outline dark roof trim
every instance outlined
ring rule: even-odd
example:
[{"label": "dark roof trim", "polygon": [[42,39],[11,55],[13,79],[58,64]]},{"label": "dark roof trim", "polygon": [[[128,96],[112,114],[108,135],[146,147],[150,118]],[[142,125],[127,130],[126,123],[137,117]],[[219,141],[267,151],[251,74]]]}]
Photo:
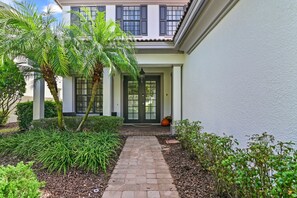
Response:
[{"label": "dark roof trim", "polygon": [[185,11],[181,19],[178,24],[177,28],[174,34],[173,39],[173,41],[177,33],[181,27],[182,22],[184,21],[185,17],[186,16],[188,12],[190,7],[192,4],[194,0],[190,0],[187,4]]},{"label": "dark roof trim", "polygon": [[191,0],[191,1],[183,18],[180,23],[177,31],[174,36],[174,40],[175,48],[190,54],[224,17],[236,4],[240,0]]},{"label": "dark roof trim", "polygon": [[60,4],[58,0],[55,0],[55,1],[60,8],[62,9],[62,5]]}]

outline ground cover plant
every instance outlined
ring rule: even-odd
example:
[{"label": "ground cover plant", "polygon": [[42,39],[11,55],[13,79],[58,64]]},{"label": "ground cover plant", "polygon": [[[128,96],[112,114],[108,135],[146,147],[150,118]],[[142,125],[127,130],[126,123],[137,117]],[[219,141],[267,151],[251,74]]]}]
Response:
[{"label": "ground cover plant", "polygon": [[205,133],[201,132],[202,128],[200,122],[190,122],[186,119],[177,123],[176,129],[178,138],[181,142],[182,146],[195,156],[203,168],[210,171],[213,175],[216,181],[217,192],[221,195],[229,197],[297,197],[297,152],[292,147],[292,143],[288,142],[275,142],[274,137],[266,133],[259,135],[252,135],[249,139],[247,148],[237,148],[238,143],[233,137],[227,136],[222,137],[214,134]]},{"label": "ground cover plant", "polygon": [[40,197],[40,188],[44,186],[44,183],[38,181],[37,177],[33,171],[31,167],[33,163],[25,164],[22,161],[15,166],[7,165],[9,166],[0,166],[0,198],[16,198],[14,197],[23,198],[35,198]]},{"label": "ground cover plant", "polygon": [[105,172],[114,154],[116,154],[117,150],[120,146],[120,139],[117,133],[104,132],[98,133],[89,132],[87,133],[81,132],[77,133],[69,132],[60,132],[56,130],[35,130],[0,139],[0,156],[10,155],[14,155],[22,159],[33,160],[37,163],[41,163],[43,168],[44,168],[50,172],[57,171],[65,174],[71,168],[78,168],[90,172],[97,173],[100,171]]}]

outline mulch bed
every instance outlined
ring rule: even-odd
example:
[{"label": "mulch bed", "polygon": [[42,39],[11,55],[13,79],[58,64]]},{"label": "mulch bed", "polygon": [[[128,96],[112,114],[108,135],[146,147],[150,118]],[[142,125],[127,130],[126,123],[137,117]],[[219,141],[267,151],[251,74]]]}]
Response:
[{"label": "mulch bed", "polygon": [[[105,174],[101,172],[99,174],[87,173],[84,171],[76,169],[71,169],[65,176],[62,172],[61,174],[55,173],[50,173],[43,169],[41,169],[41,165],[37,164],[33,165],[33,168],[38,177],[39,181],[46,181],[46,186],[42,189],[43,193],[42,198],[55,198],[60,197],[67,198],[88,197],[95,198],[102,197],[104,191],[107,186],[109,179],[116,164],[118,158],[122,149],[122,148],[118,150],[117,154],[111,162],[106,173]],[[6,156],[0,159],[0,165],[15,165],[22,160],[12,156]],[[126,138],[122,136],[122,146],[124,145]]]},{"label": "mulch bed", "polygon": [[181,198],[203,198],[212,197],[210,198],[218,197],[215,192],[214,181],[211,175],[207,171],[203,170],[199,163],[186,151],[182,149],[181,144],[166,144],[165,140],[174,139],[168,137],[158,137],[159,142],[163,148],[162,151],[164,158],[170,169],[171,174],[174,180],[174,184],[175,184]]},{"label": "mulch bed", "polygon": [[14,123],[8,123],[4,126],[0,126],[0,129],[3,129],[14,128],[18,127],[18,123],[16,122],[12,122]]}]

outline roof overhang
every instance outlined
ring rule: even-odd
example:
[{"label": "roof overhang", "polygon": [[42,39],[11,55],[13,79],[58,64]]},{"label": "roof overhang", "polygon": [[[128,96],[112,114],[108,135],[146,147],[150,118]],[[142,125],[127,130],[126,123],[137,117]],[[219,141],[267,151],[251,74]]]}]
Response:
[{"label": "roof overhang", "polygon": [[63,9],[62,6],[58,0],[55,0],[55,1],[60,8]]},{"label": "roof overhang", "polygon": [[135,46],[137,53],[141,54],[150,53],[162,53],[166,54],[177,53],[183,53],[176,49],[174,44],[173,41],[137,41],[135,45]]},{"label": "roof overhang", "polygon": [[189,54],[195,49],[208,34],[233,7],[239,0],[193,0],[190,4],[186,13],[182,20],[178,29],[174,37],[175,48],[185,52]]}]

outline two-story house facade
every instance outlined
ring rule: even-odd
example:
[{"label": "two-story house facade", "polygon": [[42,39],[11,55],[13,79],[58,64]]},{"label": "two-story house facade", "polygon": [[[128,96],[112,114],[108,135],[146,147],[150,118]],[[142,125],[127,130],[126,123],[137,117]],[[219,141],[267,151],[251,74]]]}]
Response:
[{"label": "two-story house facade", "polygon": [[[71,23],[71,15],[67,12],[73,9],[79,10],[81,6],[91,6],[91,10],[106,10],[106,19],[118,20],[124,30],[134,33],[137,40],[136,44],[139,67],[144,71],[144,78],[138,82],[129,80],[125,74],[108,75],[108,68],[104,72],[102,90],[98,91],[97,103],[94,107],[93,113],[107,115],[116,114],[124,117],[126,123],[159,123],[163,116],[172,115],[174,120],[187,119],[201,121],[205,131],[220,134],[234,135],[241,143],[245,143],[248,135],[266,131],[275,136],[277,140],[297,142],[297,71],[296,67],[297,59],[297,36],[297,2],[289,0],[191,0],[190,2],[173,0],[111,0],[107,1],[97,0],[55,0],[63,9],[63,16],[66,23]],[[63,112],[74,112],[82,115],[86,107],[88,95],[88,84],[85,80],[75,77],[63,78]],[[180,16],[186,4],[186,10],[179,23]]]},{"label": "two-story house facade", "polygon": [[[132,33],[137,41],[136,45],[137,51],[137,59],[142,72],[144,73],[141,80],[137,81],[132,81],[125,73],[119,73],[113,76],[109,76],[109,69],[105,68],[103,79],[97,95],[94,106],[91,112],[96,115],[116,115],[124,117],[126,123],[160,123],[161,119],[166,116],[172,115],[177,119],[181,119],[181,67],[184,61],[184,55],[177,50],[172,48],[173,44],[172,38],[188,4],[187,0],[177,1],[170,0],[164,1],[132,1],[128,0],[120,1],[84,1],[84,3],[77,1],[65,1],[61,0],[57,2],[63,7],[63,20],[65,24],[77,23],[77,16],[68,12],[72,10],[84,13],[82,7],[90,9],[92,16],[95,17],[98,11],[105,12],[106,20],[110,20],[117,21],[125,32]],[[77,114],[84,114],[90,97],[90,81],[79,77],[69,77],[63,79],[63,111],[66,113],[73,112]]]}]

